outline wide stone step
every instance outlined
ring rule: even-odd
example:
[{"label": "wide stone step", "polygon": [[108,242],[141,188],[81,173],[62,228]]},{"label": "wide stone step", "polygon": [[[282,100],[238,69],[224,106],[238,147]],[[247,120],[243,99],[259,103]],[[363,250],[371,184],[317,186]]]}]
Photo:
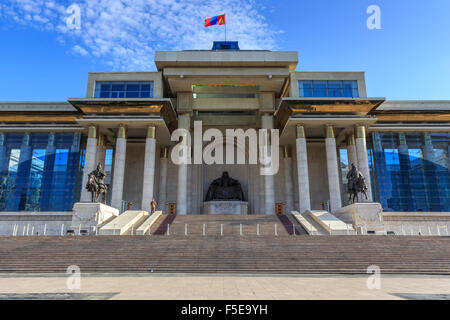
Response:
[{"label": "wide stone step", "polygon": [[74,264],[80,266],[82,272],[148,272],[152,270],[159,272],[261,273],[366,273],[367,266],[378,265],[384,273],[427,274],[450,274],[450,237],[400,236],[330,236],[316,237],[300,235],[296,236],[191,236],[130,236],[119,236],[13,237],[0,237],[0,257],[7,257],[0,259],[0,273],[22,272],[64,273],[67,267]]}]

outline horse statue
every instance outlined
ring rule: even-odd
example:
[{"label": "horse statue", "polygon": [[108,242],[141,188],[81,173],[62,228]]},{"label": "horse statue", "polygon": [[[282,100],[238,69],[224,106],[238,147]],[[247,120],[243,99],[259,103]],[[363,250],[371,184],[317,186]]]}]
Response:
[{"label": "horse statue", "polygon": [[99,162],[95,170],[88,174],[88,180],[86,185],[86,189],[91,193],[92,198],[92,202],[98,202],[100,195],[103,195],[103,201],[106,205],[106,200],[107,186],[104,181],[106,174],[102,168],[101,162],[100,164]]},{"label": "horse statue", "polygon": [[365,182],[365,178],[362,173],[358,170],[356,168],[352,162],[351,167],[352,167],[350,171],[348,172],[347,177],[348,182],[347,185],[347,192],[349,195],[349,197],[348,201],[352,203],[354,203],[358,201],[358,194],[361,193],[364,195],[366,200],[368,200],[367,192],[368,188]]}]

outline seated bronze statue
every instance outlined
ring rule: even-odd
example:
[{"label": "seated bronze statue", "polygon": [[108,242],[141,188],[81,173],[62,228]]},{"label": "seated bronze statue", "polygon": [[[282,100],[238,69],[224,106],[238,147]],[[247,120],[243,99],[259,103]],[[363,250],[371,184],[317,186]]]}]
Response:
[{"label": "seated bronze statue", "polygon": [[222,200],[235,201],[245,201],[243,191],[240,183],[236,180],[229,177],[228,172],[224,171],[222,177],[214,180],[210,185],[208,189],[205,201],[213,201],[217,200],[218,201]]}]

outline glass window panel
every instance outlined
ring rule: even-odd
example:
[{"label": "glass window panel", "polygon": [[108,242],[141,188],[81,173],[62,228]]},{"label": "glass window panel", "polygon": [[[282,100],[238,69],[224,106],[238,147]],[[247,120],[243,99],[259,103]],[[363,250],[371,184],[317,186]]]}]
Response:
[{"label": "glass window panel", "polygon": [[342,81],[328,81],[328,88],[333,89],[341,89],[342,87]]},{"label": "glass window panel", "polygon": [[127,84],[127,91],[138,91],[140,90],[139,85],[140,84]]},{"label": "glass window panel", "polygon": [[153,96],[153,82],[97,82],[96,85],[94,95],[97,98],[135,98],[142,97],[149,98]]},{"label": "glass window panel", "polygon": [[68,149],[57,149],[55,154],[54,171],[65,171],[67,167],[67,166],[69,151]]},{"label": "glass window panel", "polygon": [[48,144],[49,134],[30,134],[30,145],[26,147],[21,146],[24,134],[7,135],[5,141],[6,150],[7,168],[0,184],[0,210],[17,211],[71,211],[75,200],[79,199],[79,195],[75,196],[75,192],[79,187],[76,182],[81,184],[82,170],[79,170],[80,152],[79,134],[64,133],[54,135],[54,148],[49,148]]},{"label": "glass window panel", "polygon": [[124,91],[125,89],[125,85],[123,84],[112,84],[112,86],[111,90],[114,91]]},{"label": "glass window panel", "polygon": [[18,169],[19,162],[20,156],[20,149],[13,149],[12,151],[11,149],[10,157],[8,165],[8,172],[11,173],[17,173]]},{"label": "glass window panel", "polygon": [[100,83],[100,90],[103,91],[110,91],[111,89],[111,84],[104,84]]},{"label": "glass window panel", "polygon": [[[317,80],[311,81],[299,80],[299,96],[302,97],[357,97],[359,96],[358,92],[357,81],[352,81],[330,80],[331,81]],[[314,90],[309,90],[312,88]]]},{"label": "glass window panel", "polygon": [[327,81],[314,81],[313,84],[314,89],[326,89],[327,87]]},{"label": "glass window panel", "polygon": [[[450,211],[450,188],[449,163],[440,159],[448,154],[448,146],[450,139],[450,134],[438,134],[442,139],[442,145],[437,141],[432,140],[432,144],[425,145],[425,138],[423,133],[406,133],[406,144],[401,147],[399,153],[399,133],[394,132],[390,133],[378,133],[372,134],[375,147],[374,160],[376,174],[375,187],[378,191],[378,198],[385,211],[417,211],[421,212],[434,211]],[[438,160],[439,164],[434,161]]]},{"label": "glass window panel", "polygon": [[343,81],[343,88],[346,89],[352,89],[353,87],[352,85],[353,81]]},{"label": "glass window panel", "polygon": [[139,92],[137,91],[129,91],[126,93],[126,97],[129,98],[136,98],[140,97]]},{"label": "glass window panel", "polygon": [[352,89],[344,88],[343,91],[343,97],[353,97],[353,94]]}]

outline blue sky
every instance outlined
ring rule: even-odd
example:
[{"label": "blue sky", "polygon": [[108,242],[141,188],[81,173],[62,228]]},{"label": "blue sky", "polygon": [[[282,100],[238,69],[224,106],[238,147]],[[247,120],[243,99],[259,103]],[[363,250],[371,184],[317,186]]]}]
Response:
[{"label": "blue sky", "polygon": [[[75,1],[29,0],[3,0],[0,4],[0,38],[2,45],[0,52],[0,101],[63,101],[70,97],[84,97],[86,93],[87,73],[91,71],[154,71],[153,55],[156,50],[210,49],[213,39],[223,40],[223,26],[203,28],[203,19],[226,12],[228,40],[239,40],[242,49],[294,50],[299,52],[299,71],[366,71],[368,96],[410,100],[421,99],[450,100],[450,0],[413,1],[401,0],[279,0],[275,1],[219,0],[204,1],[156,0],[81,0]],[[81,30],[69,30],[66,25],[66,9],[75,2],[81,9]],[[381,10],[381,30],[369,30],[366,25],[368,5],[377,4]]]}]

